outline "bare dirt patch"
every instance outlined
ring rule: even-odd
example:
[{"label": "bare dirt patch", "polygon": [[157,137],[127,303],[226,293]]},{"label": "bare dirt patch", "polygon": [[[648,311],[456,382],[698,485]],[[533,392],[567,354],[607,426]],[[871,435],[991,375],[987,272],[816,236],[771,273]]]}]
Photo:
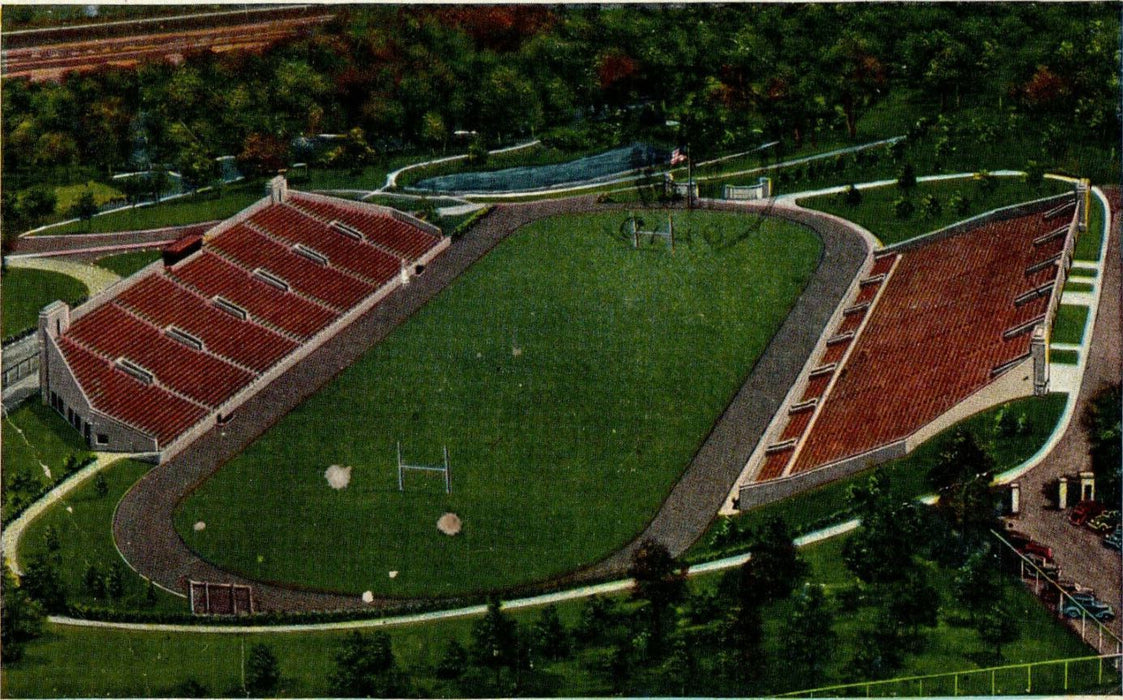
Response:
[{"label": "bare dirt patch", "polygon": [[350,483],[352,467],[343,467],[339,465],[331,465],[325,471],[323,475],[333,489],[338,490],[346,488]]},{"label": "bare dirt patch", "polygon": [[437,523],[437,527],[439,531],[446,535],[453,536],[460,532],[462,527],[462,523],[458,515],[454,513],[446,513],[439,518]]}]

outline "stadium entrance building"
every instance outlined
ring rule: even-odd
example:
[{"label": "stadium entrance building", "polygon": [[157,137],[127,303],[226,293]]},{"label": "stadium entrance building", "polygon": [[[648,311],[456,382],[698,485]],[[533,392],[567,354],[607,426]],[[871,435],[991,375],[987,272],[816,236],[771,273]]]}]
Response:
[{"label": "stadium entrance building", "polygon": [[43,401],[60,413],[94,450],[158,454],[161,462],[169,459],[209,429],[228,420],[242,404],[416,275],[450,244],[437,227],[390,208],[289,190],[280,176],[270,183],[268,196],[202,234],[179,240],[164,249],[163,258],[73,309],[57,301],[40,310],[40,375]]}]

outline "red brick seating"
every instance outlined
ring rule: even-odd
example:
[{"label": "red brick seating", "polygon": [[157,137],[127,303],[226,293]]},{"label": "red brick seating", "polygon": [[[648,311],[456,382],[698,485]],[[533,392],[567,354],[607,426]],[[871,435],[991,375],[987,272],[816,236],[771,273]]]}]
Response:
[{"label": "red brick seating", "polygon": [[[1003,332],[1043,314],[1049,301],[1046,295],[1018,306],[1013,302],[1022,292],[1051,280],[1057,272],[1054,264],[1028,275],[1025,268],[1060,251],[1063,239],[1035,247],[1032,240],[1056,227],[1037,212],[1010,220],[987,224],[966,233],[940,240],[903,253],[880,299],[841,372],[791,470],[801,472],[874,449],[910,435],[991,381],[995,369],[1029,353],[1029,332],[1005,339]],[[881,257],[874,267],[892,265]]]},{"label": "red brick seating", "polygon": [[162,446],[203,418],[207,412],[204,408],[172,394],[154,384],[148,385],[115,368],[111,361],[97,355],[64,336],[59,339],[60,348],[68,365],[94,408],[121,421],[156,437]]},{"label": "red brick seating", "polygon": [[239,225],[223,232],[207,242],[207,247],[227,257],[250,272],[261,268],[288,283],[293,291],[316,299],[340,311],[350,308],[374,291],[375,286],[333,268],[318,264],[295,253],[291,249],[279,244],[243,225]]},{"label": "red brick seating", "polygon": [[303,211],[319,218],[326,223],[340,221],[363,234],[366,239],[409,261],[418,259],[440,242],[439,237],[399,220],[388,214],[372,210],[368,213],[347,205],[331,203],[313,199],[294,193],[289,203]]},{"label": "red brick seating", "polygon": [[258,279],[251,277],[249,273],[211,253],[205,252],[170,270],[173,277],[189,285],[208,298],[220,296],[236,304],[246,310],[255,321],[262,321],[302,339],[310,337],[333,321],[338,315],[329,309],[311,302],[291,292],[284,292]]},{"label": "red brick seating", "polygon": [[157,381],[175,392],[212,407],[216,407],[253,379],[253,374],[215,356],[195,350],[167,337],[159,330],[115,303],[107,303],[80,319],[71,326],[67,337],[113,362],[122,357],[139,365],[154,375]]},{"label": "red brick seating", "polygon": [[326,257],[332,266],[340,268],[380,287],[400,271],[400,259],[369,244],[351,239],[317,219],[286,204],[266,208],[250,218],[250,223],[271,235],[294,244],[301,244]]},{"label": "red brick seating", "polygon": [[124,292],[117,298],[117,302],[161,328],[171,325],[202,340],[206,350],[258,372],[263,372],[297,347],[297,343],[252,321],[243,321],[230,314],[220,310],[203,297],[191,291],[161,273],[149,276]]}]

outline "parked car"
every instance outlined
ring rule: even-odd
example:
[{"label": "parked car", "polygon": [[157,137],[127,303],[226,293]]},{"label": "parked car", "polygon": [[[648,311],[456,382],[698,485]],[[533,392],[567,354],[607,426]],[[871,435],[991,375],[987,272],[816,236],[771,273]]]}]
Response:
[{"label": "parked car", "polygon": [[1093,598],[1087,601],[1074,602],[1066,598],[1060,603],[1059,612],[1062,616],[1074,619],[1080,618],[1085,612],[1092,617],[1099,621],[1109,621],[1115,618],[1115,613],[1111,605]]},{"label": "parked car", "polygon": [[1105,546],[1112,548],[1118,551],[1123,551],[1123,531],[1119,525],[1117,525],[1114,531],[1104,537],[1103,542]]},{"label": "parked car", "polygon": [[1075,506],[1069,516],[1069,522],[1074,525],[1081,526],[1085,524],[1088,520],[1095,517],[1104,511],[1104,506],[1098,502],[1089,500],[1087,501],[1082,501]]},{"label": "parked car", "polygon": [[1107,533],[1114,529],[1119,522],[1119,518],[1120,514],[1118,510],[1107,510],[1088,520],[1086,524],[1088,528],[1097,533]]},{"label": "parked car", "polygon": [[1081,594],[1094,596],[1096,592],[1092,588],[1084,586],[1070,579],[1057,578],[1054,582],[1060,589],[1072,596],[1081,595]]},{"label": "parked car", "polygon": [[1018,552],[1024,555],[1033,554],[1037,555],[1051,562],[1053,558],[1053,553],[1051,548],[1033,539],[1025,534],[1015,530],[1010,530],[1005,533],[1007,539],[1014,547]]},{"label": "parked car", "polygon": [[[1028,562],[1032,564],[1046,577],[1050,579],[1054,579],[1058,577],[1060,572],[1060,568],[1052,560],[1031,552],[1027,552],[1023,554]],[[1027,577],[1032,578],[1034,575],[1034,570],[1031,566],[1026,566],[1025,573]]]}]

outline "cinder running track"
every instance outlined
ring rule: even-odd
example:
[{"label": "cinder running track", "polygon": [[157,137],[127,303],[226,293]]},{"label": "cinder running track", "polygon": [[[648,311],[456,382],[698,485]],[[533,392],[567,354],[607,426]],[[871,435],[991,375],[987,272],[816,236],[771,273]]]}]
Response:
[{"label": "cinder running track", "polygon": [[[209,431],[169,463],[153,469],[128,492],[117,507],[112,533],[123,558],[139,573],[165,588],[183,594],[189,579],[251,584],[259,611],[302,611],[401,607],[408,601],[383,599],[366,606],[359,597],[244,579],[200,559],[180,538],[172,525],[176,505],[268,428],[386,336],[515,230],[531,221],[550,215],[609,209],[587,197],[497,207],[407,287],[397,291],[245,404],[224,431]],[[627,568],[633,550],[644,537],[657,537],[675,554],[685,551],[704,531],[717,512],[757,442],[869,252],[870,241],[859,228],[837,219],[794,207],[775,206],[769,214],[807,224],[820,234],[825,247],[817,270],[780,329],[656,515],[636,540],[618,553],[551,584],[586,582],[618,576]],[[760,213],[762,206],[713,204],[706,207]],[[532,593],[536,586],[525,586],[505,593]]]}]

